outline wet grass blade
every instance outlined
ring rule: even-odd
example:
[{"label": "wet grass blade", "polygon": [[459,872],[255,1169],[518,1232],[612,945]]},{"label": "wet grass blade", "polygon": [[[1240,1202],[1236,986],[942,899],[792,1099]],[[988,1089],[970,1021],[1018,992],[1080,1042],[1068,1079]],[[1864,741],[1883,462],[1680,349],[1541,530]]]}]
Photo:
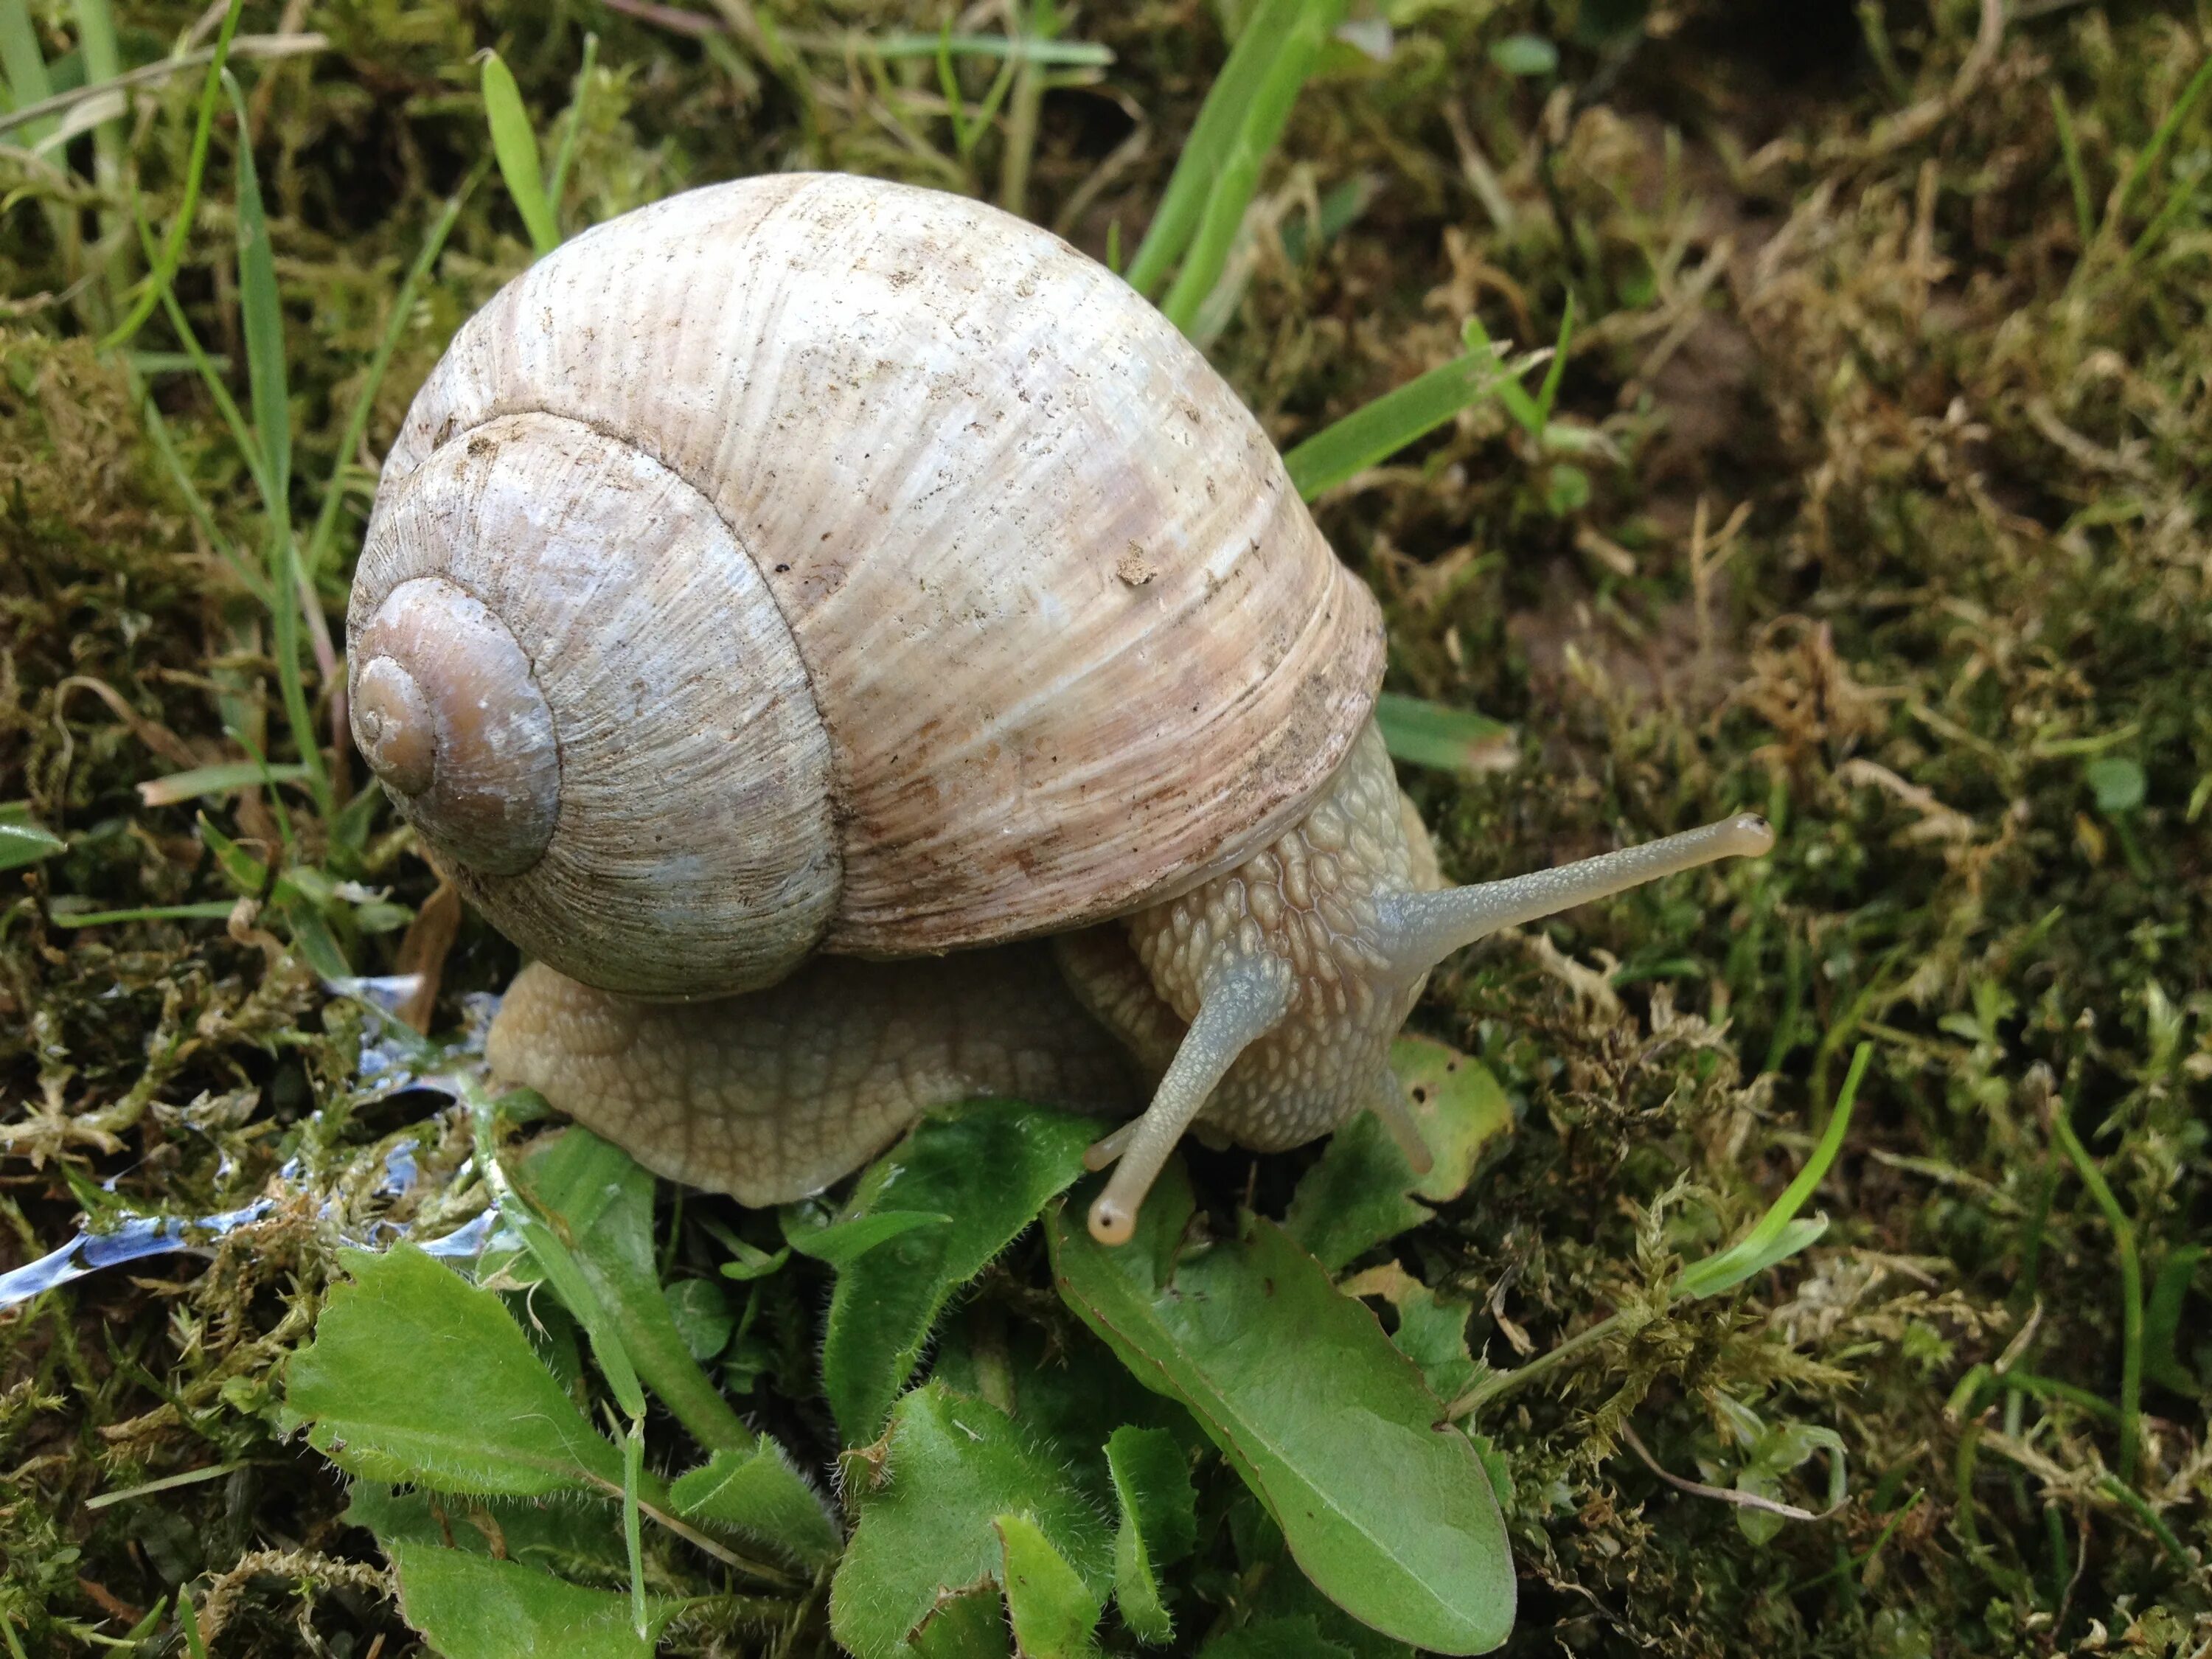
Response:
[{"label": "wet grass blade", "polygon": [[[0,78],[3,78],[11,108],[21,109],[51,97],[52,88],[26,0],[0,0]],[[51,128],[46,121],[40,121],[25,127],[21,141],[27,148],[34,148]]]},{"label": "wet grass blade", "polygon": [[537,138],[512,72],[495,52],[485,55],[480,82],[497,162],[504,181],[531,237],[537,257],[542,258],[558,246],[561,240],[554,211],[546,196]]},{"label": "wet grass blade", "polygon": [[10,870],[43,860],[66,849],[66,842],[30,817],[27,805],[14,804],[0,807],[0,871]]},{"label": "wet grass blade", "polygon": [[412,313],[415,295],[439,258],[465,204],[483,178],[487,167],[480,164],[447,202],[393,298],[389,316],[337,447],[316,520],[310,532],[301,558],[305,580],[312,583],[328,552],[342,505],[343,473],[367,429],[375,400]]},{"label": "wet grass blade", "polygon": [[199,97],[181,198],[176,215],[126,317],[100,342],[104,349],[113,349],[131,338],[161,302],[174,277],[196,214],[206,164],[216,107],[232,44],[242,11],[243,0],[230,0],[215,44],[214,53]]},{"label": "wet grass blade", "polygon": [[1727,1290],[1808,1246],[1826,1231],[1826,1219],[1798,1220],[1796,1215],[1814,1192],[1841,1149],[1857,1092],[1872,1057],[1872,1043],[1862,1042],[1857,1048],[1828,1123],[1815,1149],[1795,1179],[1744,1238],[1733,1246],[1701,1261],[1678,1275],[1671,1293],[1677,1298],[1701,1298]]},{"label": "wet grass blade", "polygon": [[2051,1109],[2051,1133],[2106,1218],[2113,1235],[2119,1270],[2122,1321],[2122,1369],[2118,1420],[2120,1438],[2118,1480],[2132,1487],[2140,1458],[2142,1435],[2140,1413],[2144,1316],[2141,1265],[2134,1229],[2100,1170],[2070,1127],[2063,1102]]},{"label": "wet grass blade", "polygon": [[[1156,295],[1208,216],[1226,166],[1284,52],[1291,46],[1292,32],[1310,11],[1342,13],[1337,0],[1266,0],[1246,23],[1206,98],[1152,222],[1124,276],[1133,287],[1148,296]],[[1249,188],[1234,210],[1240,220]]]},{"label": "wet grass blade", "polygon": [[1505,374],[1494,351],[1481,349],[1464,355],[1380,396],[1292,448],[1283,459],[1302,498],[1311,501],[1446,423],[1464,410],[1492,393]]},{"label": "wet grass blade", "polygon": [[1255,34],[1271,53],[1218,159],[1181,268],[1160,308],[1180,328],[1188,333],[1200,307],[1218,282],[1257,185],[1261,168],[1279,137],[1292,106],[1318,59],[1321,47],[1343,18],[1346,0],[1272,0],[1249,20],[1237,48]]},{"label": "wet grass blade", "polygon": [[283,319],[262,193],[252,155],[251,118],[237,81],[226,74],[222,78],[237,119],[237,234],[241,327],[246,349],[252,426],[261,462],[259,475],[268,530],[268,582],[273,601],[270,608],[279,688],[287,720],[319,814],[327,822],[336,809],[302,677],[300,633],[304,610],[318,603],[301,580],[297,544],[290,523],[289,493],[292,441]]},{"label": "wet grass blade", "polygon": [[1375,714],[1389,752],[1395,759],[1468,775],[1510,764],[1514,753],[1511,726],[1479,714],[1401,695],[1384,693],[1378,697]]}]

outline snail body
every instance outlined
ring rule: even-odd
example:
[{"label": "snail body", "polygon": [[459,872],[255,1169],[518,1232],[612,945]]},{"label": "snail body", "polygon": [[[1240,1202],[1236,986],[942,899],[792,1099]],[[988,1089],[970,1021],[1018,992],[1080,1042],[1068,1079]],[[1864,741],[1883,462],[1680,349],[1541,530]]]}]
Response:
[{"label": "snail body", "polygon": [[[348,617],[355,738],[439,867],[532,957],[491,1033],[491,1062],[669,1174],[759,1202],[801,1195],[860,1164],[927,1106],[987,1091],[1109,1105],[1116,1070],[1153,1089],[1152,1107],[1094,1151],[1121,1164],[1091,1216],[1102,1238],[1126,1237],[1145,1188],[1194,1118],[1261,1147],[1297,1145],[1373,1106],[1419,1152],[1382,1055],[1436,960],[1480,934],[1709,858],[1765,848],[1765,827],[1747,818],[1518,881],[1439,891],[1435,863],[1370,723],[1383,647],[1374,600],[1330,553],[1261,428],[1194,348],[1117,277],[1039,228],[966,199],[861,179],[786,174],[694,191],[597,228],[541,260],[467,324],[417,398],[385,468]],[[752,1125],[742,1136],[703,1127],[717,1113]]]}]

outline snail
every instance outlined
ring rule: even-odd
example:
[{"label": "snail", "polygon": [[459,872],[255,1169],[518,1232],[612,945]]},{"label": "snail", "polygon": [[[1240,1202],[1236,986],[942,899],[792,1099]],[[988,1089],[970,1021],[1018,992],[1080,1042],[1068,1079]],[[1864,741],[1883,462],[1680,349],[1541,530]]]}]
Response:
[{"label": "snail", "polygon": [[1766,851],[1771,832],[1748,814],[1545,872],[1448,888],[1371,718],[1384,662],[1379,608],[1325,543],[1263,431],[1194,347],[1115,275],[1044,230],[964,198],[844,175],[777,175],[684,192],[586,231],[515,278],[464,326],[416,399],[384,467],[348,613],[350,720],[358,747],[437,866],[532,959],[509,988],[487,1042],[489,1065],[672,1178],[760,1205],[805,1196],[862,1164],[929,1108],[990,1092],[1137,1113],[1091,1150],[1091,1168],[1114,1167],[1088,1215],[1096,1237],[1126,1241],[1146,1190],[1187,1128],[1264,1151],[1296,1146],[1373,1109],[1420,1169],[1427,1159],[1386,1054],[1434,964],[1484,934],[1719,858]]}]

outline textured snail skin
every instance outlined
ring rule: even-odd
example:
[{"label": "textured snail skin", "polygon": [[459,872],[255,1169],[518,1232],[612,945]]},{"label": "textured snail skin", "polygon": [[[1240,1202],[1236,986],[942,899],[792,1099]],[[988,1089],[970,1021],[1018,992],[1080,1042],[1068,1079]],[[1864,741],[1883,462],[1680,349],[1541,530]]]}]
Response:
[{"label": "textured snail skin", "polygon": [[1132,1071],[1151,1089],[1150,1107],[1091,1150],[1091,1167],[1118,1166],[1090,1211],[1091,1231],[1109,1244],[1127,1240],[1145,1193],[1185,1130],[1262,1151],[1288,1149],[1333,1131],[1362,1109],[1376,1110],[1419,1170],[1428,1160],[1387,1054],[1437,960],[1487,933],[1718,858],[1765,852],[1771,831],[1748,816],[1537,874],[1474,887],[1442,888],[1433,850],[1370,720],[1307,816],[1228,872],[1130,916],[1055,937],[1049,948],[1012,945],[930,961],[865,963],[823,958],[772,990],[683,1006],[642,1004],[582,987],[538,965],[518,978],[489,1035],[491,1064],[667,1176],[760,1204],[799,1199],[858,1167],[927,1109],[980,1094],[1006,1094],[1090,1110],[1126,1112],[1141,1099]]},{"label": "textured snail skin", "polygon": [[928,1109],[992,1094],[1121,1115],[1140,1097],[1127,1060],[1103,1029],[1086,1017],[1060,981],[1046,945],[1018,944],[922,963],[820,957],[776,987],[738,997],[684,1005],[641,1002],[583,986],[539,963],[525,968],[507,993],[488,1041],[488,1058],[502,1080],[534,1088],[584,1126],[615,1141],[655,1173],[758,1206],[804,1198],[866,1162]]}]

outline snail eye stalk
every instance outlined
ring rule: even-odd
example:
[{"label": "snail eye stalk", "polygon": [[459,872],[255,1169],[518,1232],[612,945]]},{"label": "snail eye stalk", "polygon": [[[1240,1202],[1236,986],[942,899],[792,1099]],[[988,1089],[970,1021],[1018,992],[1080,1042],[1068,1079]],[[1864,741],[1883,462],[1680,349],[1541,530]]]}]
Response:
[{"label": "snail eye stalk", "polygon": [[1145,1114],[1087,1150],[1085,1164],[1094,1171],[1114,1163],[1115,1171],[1089,1211],[1089,1231],[1101,1243],[1125,1243],[1133,1235],[1138,1210],[1169,1155],[1240,1054],[1281,1021],[1291,1000],[1292,981],[1289,965],[1271,955],[1225,957],[1208,970],[1197,1012]]},{"label": "snail eye stalk", "polygon": [[1456,951],[1504,927],[1525,924],[1662,878],[1731,857],[1763,855],[1774,846],[1774,833],[1763,817],[1742,814],[1677,835],[1543,871],[1489,883],[1390,896],[1386,948],[1401,973],[1425,973]]}]

